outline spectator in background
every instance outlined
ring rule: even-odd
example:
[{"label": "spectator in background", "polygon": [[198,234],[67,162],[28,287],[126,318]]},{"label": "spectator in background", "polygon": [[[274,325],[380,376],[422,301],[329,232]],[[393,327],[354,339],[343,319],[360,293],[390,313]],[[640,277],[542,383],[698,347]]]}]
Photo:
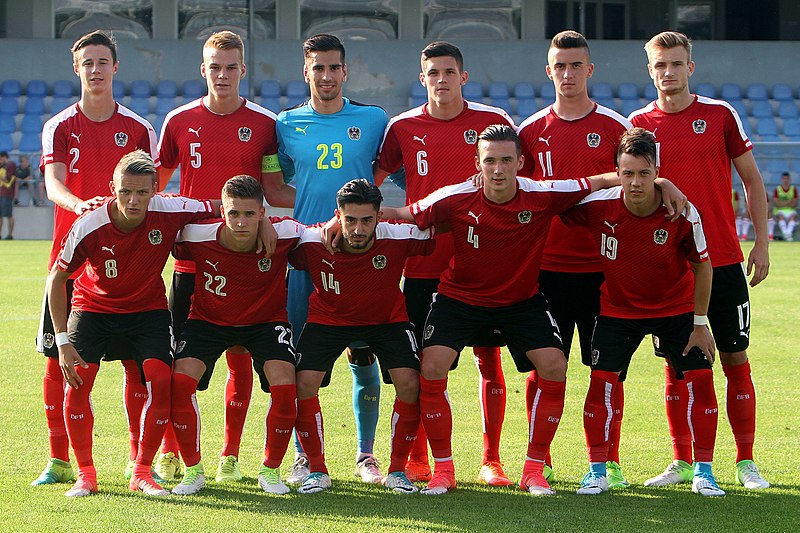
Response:
[{"label": "spectator in background", "polygon": [[1,235],[4,220],[8,219],[8,232],[4,240],[13,240],[14,219],[12,215],[15,193],[15,185],[16,177],[15,175],[16,165],[8,159],[8,153],[5,151],[0,151],[0,233]]},{"label": "spectator in background", "polygon": [[44,182],[36,176],[30,164],[29,156],[23,155],[19,156],[19,164],[16,169],[16,182],[15,205],[19,205],[18,199],[19,197],[19,190],[23,187],[27,188],[30,198],[30,203],[36,206],[44,206]]},{"label": "spectator in background", "polygon": [[789,172],[783,172],[781,176],[781,184],[775,188],[773,195],[773,200],[774,204],[773,213],[776,220],[781,231],[782,236],[785,241],[793,241],[793,233],[796,225],[798,197],[798,193],[797,189],[791,182],[791,178]]}]

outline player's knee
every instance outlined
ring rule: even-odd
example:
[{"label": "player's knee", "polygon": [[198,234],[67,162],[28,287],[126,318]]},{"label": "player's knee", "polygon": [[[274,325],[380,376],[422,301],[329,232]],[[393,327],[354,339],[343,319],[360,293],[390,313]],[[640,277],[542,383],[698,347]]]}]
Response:
[{"label": "player's knee", "polygon": [[398,377],[393,376],[392,380],[395,386],[397,399],[407,403],[417,403],[419,396],[420,385],[419,378],[419,374],[414,371],[410,371],[404,372]]},{"label": "player's knee", "polygon": [[747,351],[731,352],[720,352],[719,354],[720,362],[724,365],[731,365],[735,366],[745,364],[748,360]]}]

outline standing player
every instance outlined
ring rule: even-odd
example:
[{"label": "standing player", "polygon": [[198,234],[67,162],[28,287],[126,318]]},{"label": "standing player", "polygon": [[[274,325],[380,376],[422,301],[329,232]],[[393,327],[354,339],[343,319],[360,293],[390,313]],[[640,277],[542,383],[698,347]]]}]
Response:
[{"label": "standing player", "polygon": [[[746,350],[749,344],[750,308],[746,275],[753,274],[749,284],[753,287],[766,278],[769,268],[766,194],[761,176],[751,151],[752,145],[735,110],[725,102],[691,94],[687,83],[696,68],[691,58],[691,42],[684,34],[668,31],[654,36],[645,46],[648,58],[648,70],[658,92],[658,100],[630,115],[632,123],[653,132],[658,144],[660,174],[676,181],[703,214],[710,259],[714,268],[713,283],[708,315],[727,381],[727,411],[736,444],[737,480],[749,490],[769,487],[753,461],[753,446],[756,423],[755,390]],[[685,382],[668,363],[666,369],[666,405],[675,461],[660,475],[645,482],[649,487],[692,481],[690,428],[685,417],[689,400]],[[731,162],[743,181],[748,207],[755,230],[755,242],[749,256],[745,275],[742,253],[735,230],[735,216],[729,202],[732,185]]]},{"label": "standing player", "polygon": [[[303,42],[304,62],[303,73],[310,90],[310,99],[305,103],[279,113],[277,128],[280,164],[286,177],[295,176],[296,195],[294,217],[303,224],[310,225],[328,220],[336,207],[336,192],[352,178],[365,178],[372,175],[372,167],[388,117],[380,107],[357,103],[343,96],[342,88],[347,76],[344,46],[336,36],[320,33]],[[361,345],[348,348],[348,357],[353,378],[353,402],[358,442],[355,475],[367,483],[376,483],[382,480],[373,452],[380,396],[380,378],[377,365],[368,347]],[[295,331],[300,332],[306,321],[310,296],[314,289],[309,273],[290,269],[288,285],[288,315]],[[299,483],[309,472],[307,459],[297,440],[297,456],[287,483]],[[275,190],[284,186],[281,180],[271,184]],[[269,200],[271,188],[265,183],[265,190]]]},{"label": "standing player", "polygon": [[[629,121],[611,109],[598,105],[589,98],[587,84],[594,70],[587,41],[580,33],[569,30],[553,36],[548,53],[547,76],[553,81],[556,97],[554,104],[534,114],[520,124],[519,133],[523,148],[524,164],[518,175],[539,180],[553,179],[557,176],[568,178],[614,171],[616,151],[622,134],[631,126]],[[591,363],[591,336],[600,307],[600,287],[603,281],[602,268],[589,234],[582,228],[566,228],[560,217],[555,217],[550,227],[539,276],[539,286],[559,327],[564,345],[565,355],[569,358],[574,330],[577,326],[581,349],[581,361],[588,367]],[[621,488],[629,486],[621,471],[618,445],[624,405],[623,374],[614,392],[614,416],[610,428],[610,444],[608,463],[609,488]],[[530,405],[536,388],[534,371],[526,380],[526,400]],[[551,474],[551,462],[548,454],[545,471],[548,478]]]},{"label": "standing player", "polygon": [[[73,68],[81,83],[81,96],[79,101],[51,118],[45,123],[42,134],[42,154],[40,168],[44,176],[48,197],[55,205],[55,222],[48,270],[52,269],[64,238],[78,216],[96,205],[108,192],[108,182],[121,156],[138,149],[145,150],[157,163],[156,136],[151,124],[113,100],[112,81],[119,67],[116,43],[109,34],[99,30],[79,38],[72,47]],[[53,326],[45,293],[36,349],[46,355],[43,393],[50,448],[50,459],[42,474],[31,484],[36,485],[70,481],[75,477],[69,461],[69,444],[64,418],[64,380],[59,366]],[[134,360],[122,360],[125,373],[124,398],[130,436],[130,452],[126,478],[130,477],[138,451],[140,414],[149,394],[141,381],[140,372]],[[74,281],[82,271],[81,266],[67,282],[67,305],[69,309]]]},{"label": "standing player", "polygon": [[[428,103],[395,116],[387,127],[375,172],[376,183],[380,184],[386,176],[404,167],[406,175],[406,205],[416,202],[441,187],[462,182],[475,173],[473,160],[478,134],[490,125],[501,123],[513,126],[512,120],[502,109],[464,100],[461,89],[468,81],[468,72],[464,70],[462,52],[455,46],[446,42],[434,42],[422,49],[420,83],[427,88]],[[490,485],[505,486],[512,484],[504,472],[500,460],[499,446],[505,411],[506,391],[498,344],[492,336],[482,335],[473,343],[486,346],[473,348],[480,377],[479,393],[483,423],[484,448],[479,480]],[[436,235],[437,247],[433,255],[409,258],[404,273],[403,289],[410,321],[414,324],[417,341],[421,345],[425,321],[441,275],[453,257],[453,243],[451,234]],[[422,426],[406,469],[411,480],[429,480],[431,475],[427,454],[427,441]]]},{"label": "standing player", "polygon": [[314,493],[329,489],[331,484],[324,458],[324,434],[318,391],[325,376],[346,346],[355,341],[366,342],[380,360],[385,382],[395,384],[396,396],[392,416],[391,459],[384,485],[396,492],[411,493],[418,490],[406,477],[404,468],[419,425],[419,360],[415,338],[405,310],[404,299],[399,284],[406,258],[412,255],[431,254],[435,245],[428,232],[418,230],[414,225],[379,222],[382,197],[378,187],[363,179],[347,182],[337,194],[336,216],[342,227],[342,253],[330,254],[321,243],[320,228],[309,228],[291,257],[292,264],[310,273],[316,288],[309,302],[309,317],[298,343],[297,390],[298,403],[297,432],[307,453],[311,471],[297,492]]},{"label": "standing player", "polygon": [[[48,298],[59,355],[59,364],[67,385],[64,414],[69,437],[78,466],[78,480],[65,496],[84,497],[97,492],[97,476],[92,457],[94,415],[90,396],[102,357],[121,342],[130,345],[149,397],[141,414],[141,434],[129,488],[155,497],[169,494],[151,476],[151,465],[169,419],[171,368],[172,363],[170,319],[161,274],[179,230],[186,224],[210,216],[212,204],[182,197],[169,198],[155,195],[157,184],[156,165],[144,151],[137,150],[122,157],[113,173],[112,189],[114,197],[77,220],[70,230],[48,279]],[[68,314],[66,283],[85,262],[87,266],[75,281],[71,310]]]},{"label": "standing player", "polygon": [[605,281],[602,288],[601,307],[592,339],[591,380],[584,407],[584,426],[591,470],[583,479],[577,494],[599,494],[609,489],[607,461],[610,444],[610,426],[614,417],[613,400],[619,377],[627,370],[632,356],[647,333],[656,336],[676,370],[682,374],[693,394],[693,400],[684,416],[693,429],[692,438],[696,460],[692,490],[705,496],[720,496],[725,494],[718,486],[711,470],[717,424],[718,410],[711,368],[714,354],[714,342],[707,326],[707,312],[712,280],[712,273],[699,214],[691,207],[675,221],[667,220],[660,193],[656,187],[656,143],[652,134],[640,127],[624,133],[618,151],[618,170],[621,186],[591,194],[576,206],[561,215],[566,222],[588,228],[601,258]]},{"label": "standing player", "polygon": [[[263,183],[284,182],[277,161],[277,144],[275,134],[275,114],[239,96],[239,84],[246,72],[243,42],[239,36],[229,31],[221,31],[210,36],[203,46],[203,61],[199,69],[208,87],[208,95],[175,109],[166,116],[159,143],[159,150],[162,166],[159,174],[161,188],[165,187],[176,167],[180,166],[180,194],[196,198],[217,198],[226,178],[238,174],[262,177]],[[238,458],[242,433],[250,401],[253,383],[252,361],[248,352],[239,345],[228,349],[226,356],[229,371],[225,391],[225,420],[224,439],[216,477],[217,482],[241,480]],[[195,267],[192,261],[177,260],[169,297],[175,335],[179,337],[188,314],[195,283]],[[155,470],[165,479],[171,480],[181,467],[177,457],[177,444],[169,431]],[[273,206],[292,206],[293,190],[273,188],[266,198]]]},{"label": "standing player", "polygon": [[205,223],[187,225],[180,233],[174,253],[175,257],[194,261],[197,274],[191,309],[178,346],[172,382],[172,422],[186,468],[181,483],[172,489],[173,494],[194,494],[206,485],[200,450],[200,415],[195,393],[206,388],[216,361],[224,350],[234,345],[244,345],[253,356],[254,367],[260,378],[262,389],[270,394],[270,404],[266,420],[267,431],[264,460],[259,470],[258,483],[268,493],[285,494],[290,490],[281,482],[279,468],[290,439],[296,416],[295,358],[291,328],[287,321],[285,276],[289,251],[296,246],[304,227],[291,219],[269,218],[279,234],[275,252],[268,259],[256,252],[259,224],[264,218],[262,185],[250,176],[238,176],[228,180],[222,189],[222,222],[216,220]]},{"label": "standing player", "polygon": [[774,217],[778,224],[785,241],[793,241],[793,233],[796,225],[798,197],[797,189],[791,182],[790,174],[784,171],[781,176],[781,184],[775,188],[773,195],[774,203]]}]

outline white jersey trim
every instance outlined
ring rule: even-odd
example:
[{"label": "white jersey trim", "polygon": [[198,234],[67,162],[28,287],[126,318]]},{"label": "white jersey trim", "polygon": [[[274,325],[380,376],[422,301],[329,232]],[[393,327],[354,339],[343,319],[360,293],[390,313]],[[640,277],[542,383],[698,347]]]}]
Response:
[{"label": "white jersey trim", "polygon": [[158,194],[149,200],[148,211],[155,212],[165,212],[169,213],[176,212],[185,212],[196,213],[203,212],[212,213],[214,209],[212,203],[207,200],[197,200],[192,198],[181,196],[165,196]]},{"label": "white jersey trim", "polygon": [[131,110],[120,104],[118,104],[118,112],[122,115],[134,119],[145,127],[148,132],[150,151],[150,155],[158,168],[160,166],[157,135],[151,123]]},{"label": "white jersey trim", "polygon": [[628,121],[632,122],[636,116],[643,114],[648,113],[656,109],[655,105],[655,101],[654,101],[641,108],[632,112],[628,117]]},{"label": "white jersey trim", "polygon": [[606,107],[599,104],[597,104],[595,112],[601,115],[606,116],[616,121],[622,125],[627,130],[633,128],[631,121],[626,118],[612,109]]},{"label": "white jersey trim", "polygon": [[586,178],[559,180],[533,180],[528,178],[516,177],[520,191],[529,192],[576,192],[588,189],[591,189],[591,185]]},{"label": "white jersey trim", "polygon": [[429,229],[421,230],[413,223],[399,223],[379,222],[376,228],[376,239],[399,240],[427,240],[431,238],[431,234]]},{"label": "white jersey trim", "polygon": [[531,115],[520,124],[518,131],[521,135],[523,129],[527,127],[545,117],[551,112],[552,104],[546,107],[537,111]]},{"label": "white jersey trim", "polygon": [[52,158],[54,147],[54,138],[55,132],[61,123],[78,114],[77,102],[53,116],[45,122],[42,133],[42,152],[44,157],[47,162],[52,162]]},{"label": "white jersey trim", "polygon": [[748,146],[751,144],[744,129],[741,119],[736,111],[729,103],[722,100],[713,99],[708,97],[698,95],[697,98],[698,103],[722,106],[728,109],[732,114],[736,122],[741,138]]},{"label": "white jersey trim", "polygon": [[616,186],[611,188],[601,189],[591,193],[579,202],[577,205],[580,205],[595,201],[619,200],[622,196],[622,186]]},{"label": "white jersey trim", "polygon": [[460,183],[443,187],[433,192],[427,196],[409,206],[413,214],[415,214],[426,211],[437,202],[442,200],[450,196],[461,194],[470,194],[479,191],[476,187],[472,185],[471,180]]},{"label": "white jersey trim", "polygon": [[109,215],[110,204],[106,204],[88,213],[76,220],[68,234],[62,250],[58,258],[58,266],[66,272],[74,258],[75,251],[82,240],[95,231],[111,223],[110,214]]},{"label": "white jersey trim", "polygon": [[698,210],[691,202],[687,202],[686,209],[682,212],[682,216],[688,220],[691,224],[693,237],[697,251],[701,259],[708,259],[708,255],[707,246],[700,215]]},{"label": "white jersey trim", "polygon": [[219,228],[225,223],[223,222],[217,222],[219,223],[203,224],[188,224],[180,231],[176,240],[176,243],[187,242],[215,242]]}]

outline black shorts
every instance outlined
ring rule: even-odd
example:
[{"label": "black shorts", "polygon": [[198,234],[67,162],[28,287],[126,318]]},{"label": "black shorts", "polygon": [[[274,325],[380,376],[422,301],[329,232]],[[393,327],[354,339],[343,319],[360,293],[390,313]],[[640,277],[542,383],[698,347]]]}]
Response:
[{"label": "black shorts", "polygon": [[68,323],[69,339],[85,362],[99,364],[104,355],[123,344],[129,347],[131,358],[136,360],[140,368],[145,359],[155,358],[172,367],[172,338],[169,312],[165,309],[135,313],[110,314],[82,311],[71,311]]},{"label": "black shorts", "polygon": [[[418,350],[411,324],[407,322],[364,326],[333,326],[307,322],[298,341],[297,351],[298,355],[297,371],[311,370],[329,373],[335,362],[349,344],[358,341],[367,343],[379,362],[384,383],[392,383],[388,370],[396,368],[408,368],[419,370]],[[324,381],[322,386],[327,386]]]},{"label": "black shorts", "polygon": [[670,317],[642,319],[627,319],[602,316],[597,317],[597,322],[592,340],[592,369],[621,373],[620,380],[624,381],[632,357],[646,334],[652,334],[653,342],[671,363],[678,374],[690,370],[712,368],[710,363],[699,348],[693,347],[686,356],[682,355],[693,329],[693,313],[687,313]]},{"label": "black shorts", "polygon": [[604,281],[604,276],[602,272],[587,273],[572,273],[541,270],[539,277],[539,286],[541,292],[547,300],[548,306],[559,327],[564,345],[565,356],[569,359],[574,330],[577,325],[581,350],[581,360],[584,365],[591,366],[591,342],[595,321],[600,312],[600,288]]},{"label": "black shorts", "polygon": [[539,293],[532,298],[510,306],[494,308],[475,306],[438,294],[436,295],[429,314],[424,336],[424,346],[444,345],[460,353],[476,330],[491,328],[499,331],[513,358],[519,372],[528,372],[534,369],[534,365],[526,355],[528,351],[551,347],[563,350],[560,334],[556,323],[549,311],[544,297]]},{"label": "black shorts", "polygon": [[[192,357],[203,361],[207,367],[198,384],[197,390],[206,390],[214,370],[215,364],[223,352],[232,346],[244,346],[252,356],[254,368],[259,377],[262,390],[269,393],[269,383],[264,372],[264,365],[267,361],[280,360],[296,365],[296,357],[293,343],[291,326],[286,322],[277,322],[243,326],[222,326],[196,319],[189,319],[185,323],[175,354],[175,360]],[[247,356],[246,354],[234,354],[236,355]]]},{"label": "black shorts", "polygon": [[195,281],[195,274],[174,271],[168,297],[168,305],[172,318],[172,322],[173,332],[176,339],[181,337],[181,333],[185,322],[187,321],[190,310]]}]

